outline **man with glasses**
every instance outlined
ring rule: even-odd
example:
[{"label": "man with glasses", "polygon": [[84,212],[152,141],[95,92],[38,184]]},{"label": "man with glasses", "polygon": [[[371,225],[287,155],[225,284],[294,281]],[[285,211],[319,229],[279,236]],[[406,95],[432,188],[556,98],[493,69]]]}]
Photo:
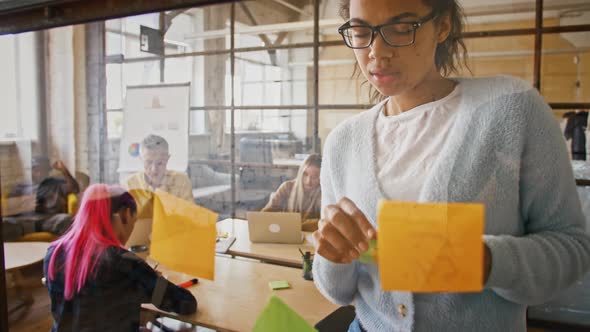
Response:
[{"label": "man with glasses", "polygon": [[170,158],[168,142],[161,136],[150,134],[141,141],[140,148],[140,157],[144,165],[144,171],[132,175],[122,182],[122,186],[131,191],[138,204],[138,212],[145,217],[151,216],[151,200],[156,189],[160,189],[185,200],[193,202],[192,185],[190,180],[186,174],[169,170],[167,170],[167,164]]}]

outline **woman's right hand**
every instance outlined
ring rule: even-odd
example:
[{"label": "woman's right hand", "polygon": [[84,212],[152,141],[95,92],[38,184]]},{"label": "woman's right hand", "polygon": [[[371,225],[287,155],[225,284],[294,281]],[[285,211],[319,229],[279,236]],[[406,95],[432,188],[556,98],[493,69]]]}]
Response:
[{"label": "woman's right hand", "polygon": [[360,253],[364,252],[369,248],[368,241],[376,238],[376,231],[362,212],[352,201],[345,197],[340,200],[337,204],[327,206],[324,211],[324,219],[320,220],[318,230],[313,233],[316,253],[328,260],[335,263],[348,264],[359,258]]}]

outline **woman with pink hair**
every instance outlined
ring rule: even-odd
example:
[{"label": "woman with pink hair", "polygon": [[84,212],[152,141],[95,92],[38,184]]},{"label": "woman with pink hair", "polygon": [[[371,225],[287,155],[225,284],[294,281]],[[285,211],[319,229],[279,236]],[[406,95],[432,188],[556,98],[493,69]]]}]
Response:
[{"label": "woman with pink hair", "polygon": [[66,234],[52,244],[49,249],[44,261],[44,272],[47,277],[53,317],[55,321],[51,331],[139,331],[140,304],[150,302],[160,309],[184,314],[195,313],[197,306],[197,302],[190,292],[171,283],[161,277],[144,261],[123,247],[133,230],[137,215],[136,203],[132,196],[121,187],[96,184],[87,189],[74,222]]}]

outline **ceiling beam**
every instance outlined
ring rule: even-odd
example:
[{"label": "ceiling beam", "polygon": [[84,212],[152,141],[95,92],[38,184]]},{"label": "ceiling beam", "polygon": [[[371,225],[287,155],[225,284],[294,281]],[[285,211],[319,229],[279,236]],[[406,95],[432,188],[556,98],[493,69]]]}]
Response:
[{"label": "ceiling beam", "polygon": [[[240,26],[236,26],[236,33],[244,34],[274,33],[283,32],[298,31],[307,29],[312,30],[314,26],[314,20],[304,21],[262,25],[245,27]],[[188,35],[185,36],[185,40],[196,39],[202,39],[219,38],[229,34],[229,29],[221,29],[219,30],[211,30]],[[333,28],[335,29],[343,23],[342,19],[322,19],[319,23],[320,28]]]},{"label": "ceiling beam", "polygon": [[147,13],[217,4],[224,2],[232,2],[228,0],[170,0],[164,1],[156,0],[37,0],[11,0],[0,3],[4,6],[0,6],[0,35],[5,34],[47,29],[57,27],[123,17]]},{"label": "ceiling beam", "polygon": [[165,14],[165,21],[164,34],[166,33],[169,28],[172,24],[173,19],[179,15],[183,13],[188,9],[185,8],[183,9],[179,9],[171,11],[170,12]]},{"label": "ceiling beam", "polygon": [[[240,7],[244,12],[246,16],[250,21],[251,25],[258,26],[258,23],[252,12],[250,10],[246,3],[242,2],[238,4],[240,5]],[[259,37],[263,42],[265,46],[271,46],[272,44],[271,40],[265,34],[261,33],[257,35],[259,36]]]},{"label": "ceiling beam", "polygon": [[[250,10],[246,3],[242,2],[239,5],[253,25],[258,25],[258,23],[252,12]],[[261,33],[257,35],[261,39],[265,46],[269,47],[273,45],[272,41],[270,40],[266,34],[262,33]],[[277,60],[276,51],[274,50],[269,50],[268,52],[271,64],[273,65],[277,65]]]},{"label": "ceiling beam", "polygon": [[273,0],[273,1],[286,7],[302,15],[310,17],[312,16],[312,14],[307,12],[284,0]]}]

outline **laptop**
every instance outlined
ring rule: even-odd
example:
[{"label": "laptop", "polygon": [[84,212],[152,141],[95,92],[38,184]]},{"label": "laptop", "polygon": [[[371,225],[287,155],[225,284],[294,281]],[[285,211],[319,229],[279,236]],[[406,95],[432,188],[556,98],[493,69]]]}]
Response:
[{"label": "laptop", "polygon": [[247,215],[249,234],[250,241],[254,243],[273,243],[296,244],[301,244],[303,240],[301,228],[301,217],[300,213],[281,212],[248,212]]}]

